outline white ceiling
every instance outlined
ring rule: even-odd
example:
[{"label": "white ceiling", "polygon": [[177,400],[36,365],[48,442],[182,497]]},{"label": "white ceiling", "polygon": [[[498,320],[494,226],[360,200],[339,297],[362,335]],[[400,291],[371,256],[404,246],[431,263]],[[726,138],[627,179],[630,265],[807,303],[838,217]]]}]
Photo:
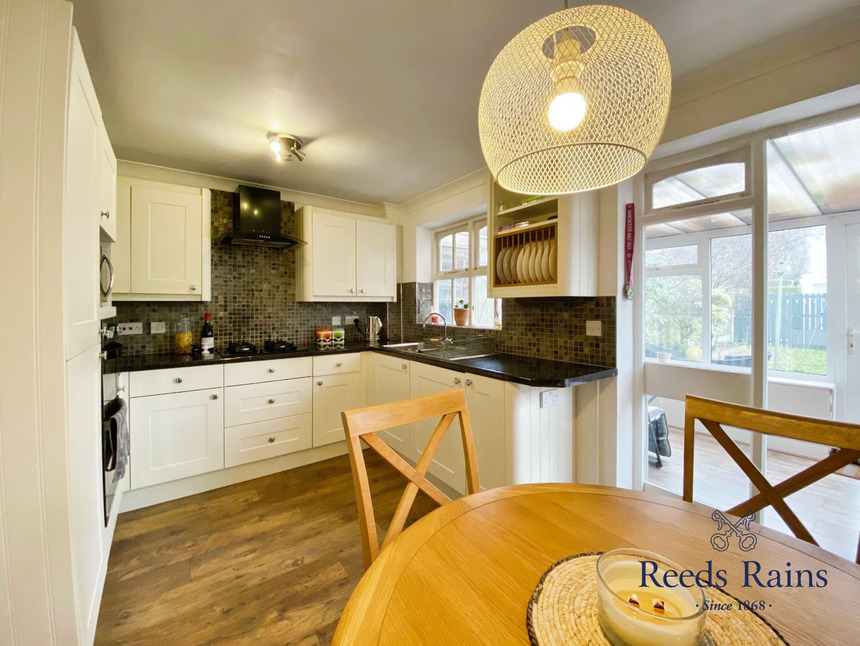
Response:
[{"label": "white ceiling", "polygon": [[[564,7],[562,0],[152,0],[76,0],[74,17],[115,152],[122,159],[369,203],[400,203],[485,166],[477,134],[477,104],[484,77],[497,52],[518,32],[536,20]],[[857,4],[854,0],[629,0],[614,3],[636,12],[657,27],[669,50],[675,79],[685,75]],[[294,133],[305,140],[306,161],[278,164],[270,154],[265,135],[268,130]]]}]

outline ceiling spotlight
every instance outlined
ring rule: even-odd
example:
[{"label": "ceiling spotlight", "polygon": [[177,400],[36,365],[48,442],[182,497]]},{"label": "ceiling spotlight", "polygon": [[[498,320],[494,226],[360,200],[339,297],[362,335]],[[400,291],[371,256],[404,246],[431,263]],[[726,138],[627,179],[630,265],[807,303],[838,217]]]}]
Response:
[{"label": "ceiling spotlight", "polygon": [[294,157],[299,161],[303,161],[307,154],[300,152],[303,145],[302,140],[295,135],[269,132],[267,136],[271,149],[275,157],[278,162],[291,161]]}]

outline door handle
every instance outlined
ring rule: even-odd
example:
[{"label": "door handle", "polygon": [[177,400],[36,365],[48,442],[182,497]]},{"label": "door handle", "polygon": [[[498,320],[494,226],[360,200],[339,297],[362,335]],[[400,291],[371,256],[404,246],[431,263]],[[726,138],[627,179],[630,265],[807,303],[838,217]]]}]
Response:
[{"label": "door handle", "polygon": [[270,398],[269,400],[268,398],[268,404],[273,404],[275,403],[275,399],[274,398]]},{"label": "door handle", "polygon": [[472,381],[471,379],[467,379],[465,383],[466,383],[467,386],[471,386],[473,382]]},{"label": "door handle", "polygon": [[454,380],[453,380],[455,385],[459,385],[461,382],[460,378],[454,378]]}]

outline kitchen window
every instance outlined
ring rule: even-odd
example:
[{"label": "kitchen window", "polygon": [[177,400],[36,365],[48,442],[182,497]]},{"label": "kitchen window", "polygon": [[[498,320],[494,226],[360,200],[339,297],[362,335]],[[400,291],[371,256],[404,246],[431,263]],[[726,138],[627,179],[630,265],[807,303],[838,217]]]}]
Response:
[{"label": "kitchen window", "polygon": [[435,232],[435,248],[434,297],[435,307],[449,322],[453,322],[453,308],[461,302],[469,304],[472,313],[470,325],[476,327],[493,327],[501,322],[501,300],[487,297],[487,278],[488,246],[486,217],[481,217]]}]

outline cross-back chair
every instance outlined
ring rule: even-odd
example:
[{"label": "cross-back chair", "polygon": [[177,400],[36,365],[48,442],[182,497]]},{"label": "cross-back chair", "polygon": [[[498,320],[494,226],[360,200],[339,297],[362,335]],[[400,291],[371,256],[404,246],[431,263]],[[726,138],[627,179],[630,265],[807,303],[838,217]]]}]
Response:
[{"label": "cross-back chair", "polygon": [[[812,418],[759,409],[688,395],[685,404],[685,422],[683,500],[692,502],[695,424],[697,420],[704,426],[737,464],[759,492],[751,498],[725,511],[741,518],[771,505],[797,538],[818,545],[811,534],[783,499],[860,458],[860,425]],[[772,485],[723,429],[725,425],[761,433],[830,446],[837,449],[827,457],[776,485]],[[855,560],[860,564],[860,542]]]},{"label": "cross-back chair", "polygon": [[[452,502],[450,498],[427,479],[426,474],[438,447],[456,417],[459,421],[466,464],[467,487],[469,494],[479,492],[478,475],[472,431],[463,390],[451,391],[341,412],[347,440],[358,509],[365,568],[369,567],[382,549],[401,533],[419,489],[440,505]],[[380,548],[368,479],[361,441],[367,444],[409,480]],[[440,418],[416,466],[412,466],[378,437],[377,432],[394,427],[436,417]]]}]

